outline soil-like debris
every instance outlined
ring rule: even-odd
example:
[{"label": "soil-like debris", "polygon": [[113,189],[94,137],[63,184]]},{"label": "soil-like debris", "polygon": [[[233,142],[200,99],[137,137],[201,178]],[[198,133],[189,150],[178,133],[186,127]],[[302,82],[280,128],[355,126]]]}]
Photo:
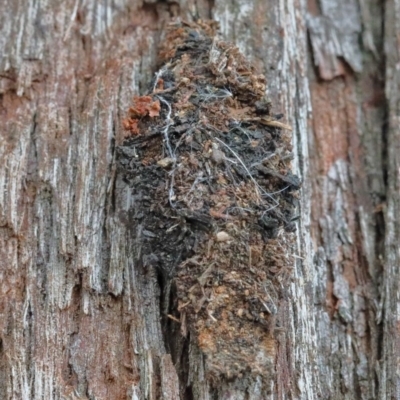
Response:
[{"label": "soil-like debris", "polygon": [[291,171],[292,150],[290,128],[271,113],[271,104],[264,98],[266,86],[265,76],[257,73],[235,46],[220,40],[215,36],[216,26],[214,22],[179,23],[170,27],[160,54],[164,65],[158,71],[147,95],[135,98],[124,123],[127,135],[119,148],[119,165],[126,181],[132,189],[131,223],[137,227],[136,233],[142,252],[136,256],[144,267],[156,267],[173,289],[168,312],[174,324],[179,324],[182,335],[192,334],[205,355],[207,372],[217,382],[221,377],[232,378],[249,374],[266,375],[273,369],[275,357],[274,318],[288,282],[293,264],[292,249],[295,226],[297,197],[300,181]]}]

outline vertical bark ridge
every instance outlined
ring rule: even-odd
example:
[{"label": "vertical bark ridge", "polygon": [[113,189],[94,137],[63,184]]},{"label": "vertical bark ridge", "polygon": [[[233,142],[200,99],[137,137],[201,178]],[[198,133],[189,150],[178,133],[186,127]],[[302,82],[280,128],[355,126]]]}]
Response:
[{"label": "vertical bark ridge", "polygon": [[385,236],[384,260],[381,303],[382,307],[383,331],[380,363],[377,369],[379,388],[379,397],[387,399],[398,398],[400,394],[400,383],[398,369],[400,358],[399,327],[399,274],[400,256],[398,243],[400,238],[399,220],[400,210],[400,178],[399,169],[400,165],[399,150],[400,103],[399,98],[400,79],[399,75],[400,51],[399,33],[400,25],[400,4],[398,0],[393,0],[386,3],[384,18],[384,54],[386,62],[385,77],[385,95],[387,103],[387,201],[383,208],[384,212],[386,229]]}]

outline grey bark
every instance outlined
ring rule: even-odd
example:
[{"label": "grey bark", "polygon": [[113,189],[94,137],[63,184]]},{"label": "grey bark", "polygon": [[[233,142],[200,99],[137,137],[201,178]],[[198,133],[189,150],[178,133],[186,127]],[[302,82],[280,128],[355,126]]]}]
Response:
[{"label": "grey bark", "polygon": [[[399,363],[400,167],[400,0],[377,1],[299,0],[260,1],[256,0],[167,2],[145,1],[8,1],[0,4],[0,111],[3,119],[0,134],[0,388],[3,399],[179,399],[320,399],[400,399]],[[269,383],[264,380],[226,382],[215,389],[204,374],[203,356],[194,342],[185,350],[189,367],[187,382],[180,379],[182,364],[172,362],[160,324],[160,288],[155,274],[139,274],[133,259],[134,245],[119,211],[129,208],[129,192],[115,177],[115,147],[123,135],[122,122],[134,94],[139,94],[151,78],[156,66],[157,47],[167,21],[178,16],[189,19],[213,17],[221,23],[221,34],[248,55],[268,79],[268,95],[294,129],[295,165],[303,180],[297,252],[292,255],[294,269],[287,300],[279,305],[275,373]]]}]

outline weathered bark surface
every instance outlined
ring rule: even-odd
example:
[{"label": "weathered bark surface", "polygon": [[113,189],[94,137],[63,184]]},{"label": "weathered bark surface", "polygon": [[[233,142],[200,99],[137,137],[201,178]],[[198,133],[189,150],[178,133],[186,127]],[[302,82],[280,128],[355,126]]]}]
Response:
[{"label": "weathered bark surface", "polygon": [[[332,399],[400,399],[399,361],[400,203],[400,0],[376,1],[302,0],[261,1],[257,0],[166,2],[144,1],[6,1],[0,4],[0,111],[2,118],[0,141],[0,391],[3,399],[179,399],[263,399],[267,398]],[[228,382],[214,389],[204,376],[203,356],[192,342],[188,345],[183,359],[174,366],[165,344],[167,332],[161,332],[160,287],[156,274],[140,272],[135,266],[133,255],[135,246],[119,213],[132,204],[128,189],[115,179],[115,144],[122,136],[122,121],[133,95],[141,92],[155,71],[157,47],[166,22],[175,16],[219,19],[223,37],[237,44],[267,76],[269,96],[294,130],[297,172],[303,177],[301,220],[298,227],[298,251],[293,256],[293,281],[287,289],[287,300],[280,305],[276,323],[281,327],[276,333],[276,377],[267,385],[260,380]],[[181,369],[189,366],[188,381],[180,381]]]}]

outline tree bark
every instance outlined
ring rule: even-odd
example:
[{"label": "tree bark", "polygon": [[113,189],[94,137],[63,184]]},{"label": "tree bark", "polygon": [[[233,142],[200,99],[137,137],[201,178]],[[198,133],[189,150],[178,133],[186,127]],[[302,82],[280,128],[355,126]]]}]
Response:
[{"label": "tree bark", "polygon": [[[169,2],[113,0],[30,2],[8,0],[0,4],[0,110],[3,121],[0,138],[0,392],[4,399],[285,399],[400,399],[399,357],[400,173],[400,1],[316,0],[253,0]],[[168,346],[170,332],[162,330],[161,289],[157,275],[151,270],[144,272],[136,266],[131,222],[123,216],[131,203],[129,188],[117,179],[116,146],[123,137],[122,123],[134,95],[143,93],[157,67],[157,53],[167,23],[177,16],[188,20],[211,17],[220,22],[222,36],[237,45],[267,77],[267,91],[277,114],[282,112],[293,129],[296,172],[302,177],[301,208],[291,282],[286,289],[287,297],[279,306],[273,350],[275,365],[271,378],[227,380],[215,388],[204,373],[204,356],[194,341],[184,343],[181,360],[172,360]]]}]

